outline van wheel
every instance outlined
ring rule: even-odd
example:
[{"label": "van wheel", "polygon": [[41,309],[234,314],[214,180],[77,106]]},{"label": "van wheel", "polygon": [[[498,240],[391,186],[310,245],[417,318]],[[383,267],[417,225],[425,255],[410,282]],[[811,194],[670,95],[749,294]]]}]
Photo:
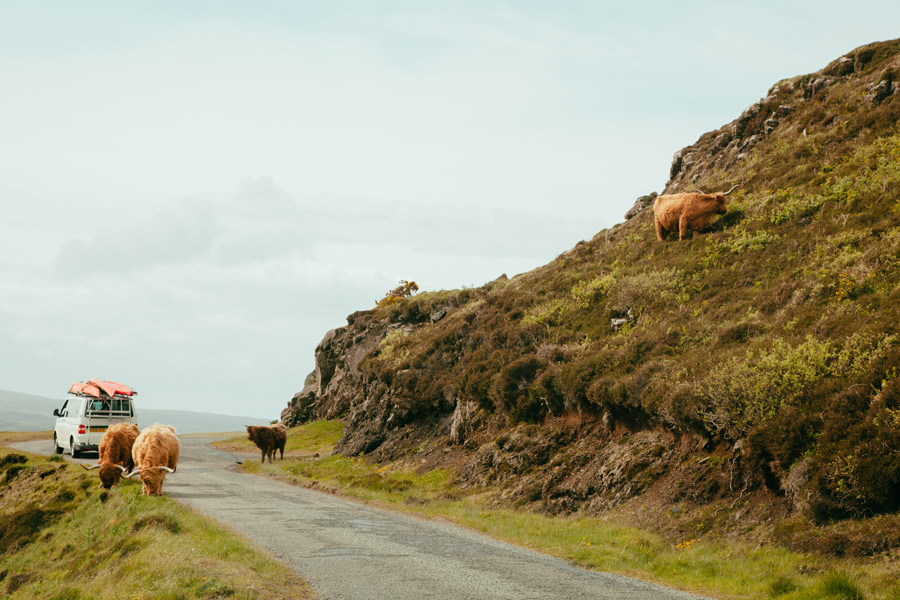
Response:
[{"label": "van wheel", "polygon": [[54,450],[55,454],[62,454],[64,450],[63,448],[58,445],[58,442],[57,437],[55,431],[54,433],[53,440]]},{"label": "van wheel", "polygon": [[77,450],[75,446],[74,439],[70,439],[70,449],[72,458],[80,458],[81,456],[81,452]]}]

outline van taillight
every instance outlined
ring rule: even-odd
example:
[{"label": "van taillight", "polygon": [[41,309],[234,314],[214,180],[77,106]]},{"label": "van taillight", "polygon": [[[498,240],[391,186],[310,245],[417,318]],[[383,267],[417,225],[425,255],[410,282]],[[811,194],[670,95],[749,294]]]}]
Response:
[{"label": "van taillight", "polygon": [[78,434],[84,434],[86,433],[86,429],[85,425],[82,424],[78,426]]}]

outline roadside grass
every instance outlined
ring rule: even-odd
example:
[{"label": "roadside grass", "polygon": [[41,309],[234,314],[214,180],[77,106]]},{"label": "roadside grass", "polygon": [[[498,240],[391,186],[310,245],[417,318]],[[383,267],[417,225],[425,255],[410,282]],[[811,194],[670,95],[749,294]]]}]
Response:
[{"label": "roadside grass", "polygon": [[48,446],[52,446],[53,430],[45,430],[47,431],[27,432],[18,432],[0,431],[0,446],[12,443],[26,442],[40,440],[48,440]]},{"label": "roadside grass", "polygon": [[[344,432],[344,424],[337,420],[320,420],[289,429],[285,452],[285,456],[312,456],[317,453],[321,455],[330,454],[334,445]],[[225,451],[244,454],[259,454],[259,449],[247,437],[245,432],[236,432],[228,439],[213,442],[213,446]]]},{"label": "roadside grass", "polygon": [[[421,516],[444,519],[518,545],[553,555],[591,569],[623,574],[719,598],[780,598],[788,600],[839,599],[895,600],[900,597],[900,581],[896,579],[897,557],[884,557],[867,561],[831,558],[794,552],[783,548],[750,545],[739,540],[697,538],[672,544],[651,533],[615,524],[600,518],[556,517],[490,506],[495,494],[489,489],[462,492],[454,487],[452,474],[445,470],[433,470],[420,474],[399,465],[377,465],[358,457],[337,456],[296,458],[262,465],[254,459],[243,462],[245,472],[278,477],[298,485],[344,495],[387,508]],[[317,428],[309,425],[291,430],[298,437]]]},{"label": "roadside grass", "polygon": [[156,600],[232,598],[242,600],[277,598],[315,598],[313,590],[290,570],[211,520],[194,513],[167,497],[142,497],[139,481],[122,481],[110,491],[98,489],[97,478],[56,456],[48,459],[0,449],[0,542],[0,598],[66,600],[113,599]]}]

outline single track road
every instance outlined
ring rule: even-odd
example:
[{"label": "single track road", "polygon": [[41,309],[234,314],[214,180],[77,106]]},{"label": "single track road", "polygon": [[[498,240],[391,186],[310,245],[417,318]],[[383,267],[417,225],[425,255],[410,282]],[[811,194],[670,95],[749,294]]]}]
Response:
[{"label": "single track road", "polygon": [[[222,522],[296,570],[325,600],[605,600],[685,600],[699,597],[627,577],[589,571],[541,553],[513,546],[448,523],[421,519],[375,508],[321,492],[294,486],[272,479],[242,473],[233,468],[237,458],[208,445],[215,438],[181,437],[182,453],[177,472],[167,476],[163,491],[172,498]],[[52,441],[14,444],[18,449],[49,455]],[[97,462],[94,457],[77,462]]]}]

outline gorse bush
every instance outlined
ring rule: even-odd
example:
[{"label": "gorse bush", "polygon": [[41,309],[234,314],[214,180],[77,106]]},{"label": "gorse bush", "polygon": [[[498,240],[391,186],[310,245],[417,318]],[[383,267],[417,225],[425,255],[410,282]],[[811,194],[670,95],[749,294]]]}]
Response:
[{"label": "gorse bush", "polygon": [[376,302],[376,306],[379,308],[389,306],[396,303],[402,299],[410,296],[418,290],[419,286],[413,281],[401,280],[399,286],[390,291],[381,299]]}]

